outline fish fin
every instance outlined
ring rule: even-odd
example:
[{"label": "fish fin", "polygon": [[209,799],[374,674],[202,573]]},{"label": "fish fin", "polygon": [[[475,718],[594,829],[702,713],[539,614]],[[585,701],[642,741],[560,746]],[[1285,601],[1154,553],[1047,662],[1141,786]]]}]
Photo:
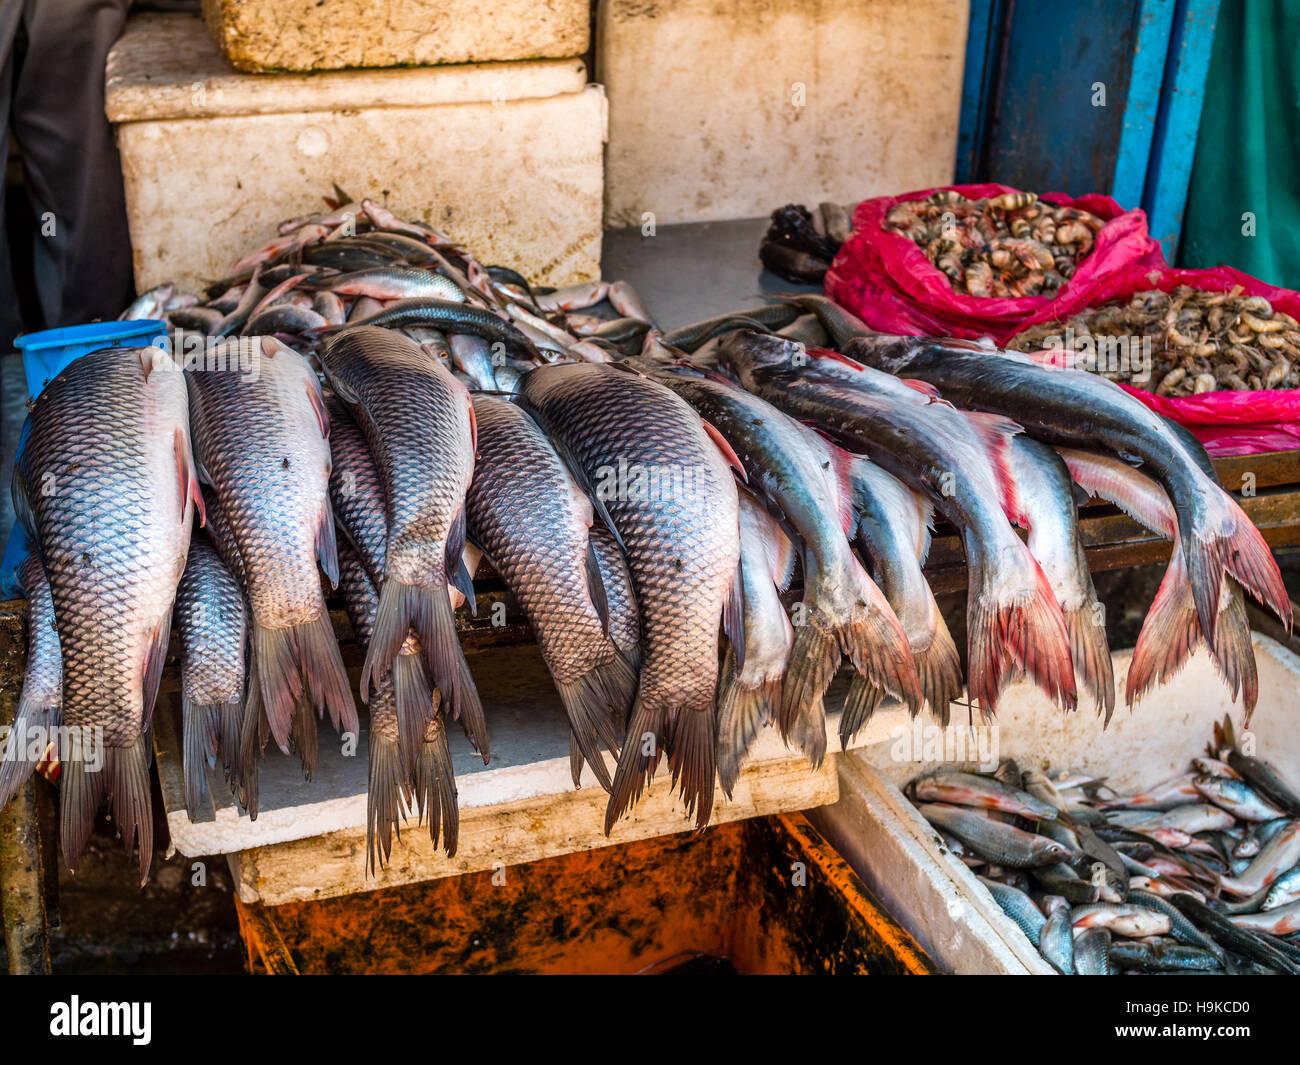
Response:
[{"label": "fish fin", "polygon": [[848,750],[850,744],[861,728],[865,726],[883,700],[883,691],[862,674],[854,674],[844,700],[839,729],[839,736],[842,750]]},{"label": "fish fin", "polygon": [[322,504],[320,517],[317,528],[315,547],[320,566],[330,581],[331,589],[337,589],[339,580],[339,569],[336,534],[333,511],[327,499]]},{"label": "fish fin", "polygon": [[1224,598],[1217,621],[1213,652],[1216,665],[1228,686],[1234,700],[1240,694],[1245,712],[1245,725],[1249,725],[1258,700],[1259,689],[1257,667],[1242,588],[1230,577],[1225,579]]},{"label": "fish fin", "polygon": [[712,813],[716,775],[716,705],[711,701],[704,709],[683,708],[668,719],[668,759],[673,785],[677,790],[688,816],[694,816],[697,830],[708,826]]},{"label": "fish fin", "polygon": [[700,416],[700,422],[704,431],[717,448],[728,465],[731,466],[742,483],[748,483],[748,476],[741,461],[730,444],[722,433],[706,419]]},{"label": "fish fin", "polygon": [[20,696],[12,727],[4,744],[3,757],[0,761],[0,810],[2,810],[30,777],[39,762],[29,757],[22,738],[31,736],[39,729],[47,735],[60,724],[61,708],[59,703],[38,699],[35,692],[29,692],[25,686]]},{"label": "fish fin", "polygon": [[943,398],[938,388],[929,382],[913,378],[899,378],[902,383],[920,394],[933,401],[941,401]]},{"label": "fish fin", "polygon": [[464,597],[471,615],[476,615],[477,609],[473,579],[464,560],[464,554],[466,542],[466,514],[463,506],[452,521],[445,547],[444,563],[446,571],[450,576],[450,582]]},{"label": "fish fin", "polygon": [[575,790],[581,790],[581,773],[585,760],[575,735],[571,730],[569,736],[570,770]]},{"label": "fish fin", "polygon": [[1115,708],[1115,686],[1112,663],[1104,624],[1100,623],[1102,616],[1099,612],[1099,605],[1093,592],[1079,609],[1062,611],[1070,643],[1072,659],[1076,673],[1084,688],[1093,695],[1098,713],[1103,715],[1104,724],[1109,724]]},{"label": "fish fin", "polygon": [[143,670],[142,693],[142,727],[146,732],[150,727],[170,638],[172,609],[170,606],[156,627],[146,654]]},{"label": "fish fin", "polygon": [[621,746],[621,720],[636,685],[636,676],[621,653],[615,652],[611,662],[595,668],[573,683],[554,682],[569,719],[571,735],[582,756],[606,791],[612,793],[613,783],[600,750],[601,742],[617,757]]},{"label": "fish fin", "polygon": [[832,349],[819,346],[806,346],[805,350],[808,357],[812,359],[817,359],[835,362],[860,371],[865,369],[864,365]]},{"label": "fish fin", "polygon": [[613,787],[607,807],[605,821],[605,835],[609,835],[615,822],[634,805],[653,777],[666,744],[666,711],[647,705],[638,693],[633,705],[628,726],[613,779]]},{"label": "fish fin", "polygon": [[305,693],[296,703],[293,709],[290,728],[290,749],[299,755],[305,782],[313,778],[318,758],[319,746],[318,721],[310,698]]},{"label": "fish fin", "polygon": [[323,609],[317,620],[293,627],[293,639],[300,657],[300,665],[306,688],[311,695],[317,711],[328,710],[331,723],[340,733],[359,734],[359,721],[350,683],[328,612]]},{"label": "fish fin", "polygon": [[184,514],[188,500],[193,499],[201,528],[206,525],[206,507],[189,441],[184,431],[179,427],[174,430],[174,449],[178,466],[178,473],[181,485],[181,512]]},{"label": "fish fin", "polygon": [[1009,597],[999,587],[1001,568],[986,556],[984,546],[974,536],[967,536],[966,550],[970,565],[970,592],[968,596],[968,688],[971,700],[979,700],[985,717],[992,717],[996,701],[1010,675],[1009,665],[1020,669],[1059,704],[1072,710],[1078,703],[1068,637],[1062,612],[1042,571],[1021,542],[1017,539],[1036,584],[1027,598]]},{"label": "fish fin", "polygon": [[476,413],[467,387],[457,378],[453,378],[461,387],[468,413],[471,442],[471,452],[475,457],[478,453],[477,445],[478,439],[478,430]]},{"label": "fish fin", "polygon": [[238,753],[232,787],[239,804],[247,813],[251,821],[255,821],[258,813],[260,761],[270,734],[270,729],[263,703],[258,675],[254,662],[250,659],[245,707],[240,722]]},{"label": "fish fin", "polygon": [[102,786],[108,800],[111,815],[125,846],[128,858],[137,847],[142,887],[146,885],[153,852],[153,829],[148,742],[143,732],[131,745],[118,747],[104,746],[102,750],[104,762],[101,772],[103,779]]},{"label": "fish fin", "polygon": [[727,597],[723,604],[722,627],[735,653],[739,669],[743,669],[745,660],[745,636],[742,561],[738,558],[734,575]]},{"label": "fish fin", "polygon": [[718,776],[725,796],[730,799],[750,749],[763,727],[776,719],[781,699],[782,676],[766,679],[755,686],[740,683],[735,651],[727,648],[719,680],[717,759]]},{"label": "fish fin", "polygon": [[454,857],[457,851],[459,822],[457,793],[444,716],[435,713],[429,725],[417,764],[415,791],[417,804],[422,818],[427,816],[432,844],[437,848],[440,836],[447,856]]},{"label": "fish fin", "polygon": [[29,486],[20,465],[15,464],[11,486],[11,495],[17,524],[26,532],[30,541],[34,544],[39,544],[39,536],[35,514],[31,501]]},{"label": "fish fin", "polygon": [[1023,427],[1006,417],[991,413],[966,411],[966,417],[975,429],[983,444],[985,453],[993,469],[1000,496],[1000,503],[1009,520],[1023,528],[1029,528],[1032,522],[1020,497],[1013,469],[1010,444],[1013,437],[1024,432]]},{"label": "fish fin", "polygon": [[214,728],[216,706],[198,703],[186,696],[182,696],[182,759],[186,810],[191,822],[195,822],[198,818],[203,796],[206,792],[206,772],[210,757],[216,752],[217,740]]},{"label": "fish fin", "polygon": [[423,659],[420,655],[399,653],[394,658],[391,669],[398,724],[398,743],[407,761],[408,770],[413,773],[430,720],[436,712],[435,694]]},{"label": "fish fin", "polygon": [[1292,626],[1292,610],[1290,600],[1276,560],[1259,530],[1231,497],[1223,492],[1236,513],[1237,525],[1229,543],[1225,559],[1226,570],[1255,598],[1275,614],[1289,633]]},{"label": "fish fin", "polygon": [[361,683],[363,693],[369,690],[372,679],[389,667],[412,627],[419,637],[422,655],[433,681],[451,707],[450,715],[459,722],[487,765],[490,756],[486,724],[478,694],[459,643],[453,611],[445,584],[424,587],[407,584],[388,578],[382,587],[371,640],[363,667]]},{"label": "fish fin", "polygon": [[241,728],[244,712],[244,703],[243,698],[222,703],[215,707],[213,729],[216,739],[216,751],[223,769],[224,778],[232,784],[232,789],[237,794],[235,786],[235,778],[240,759]]},{"label": "fish fin", "polygon": [[804,754],[814,767],[820,766],[825,754],[825,722],[824,694],[837,672],[842,655],[840,642],[834,623],[820,611],[804,605],[803,623],[794,627],[795,634],[783,687],[778,720],[782,738]]},{"label": "fish fin", "polygon": [[937,620],[931,643],[925,650],[918,652],[913,649],[922,695],[941,724],[946,727],[950,720],[950,708],[952,703],[960,700],[964,686],[959,652],[943,617],[936,609]]},{"label": "fish fin", "polygon": [[601,621],[602,633],[608,637],[609,633],[609,605],[603,577],[593,543],[588,536],[586,547],[585,567],[588,595]]},{"label": "fish fin", "polygon": [[411,789],[405,767],[406,763],[396,741],[372,730],[368,738],[367,831],[366,835],[367,875],[372,876],[386,865],[391,853],[393,835],[400,841],[400,830],[405,808],[410,803]]},{"label": "fish fin", "polygon": [[1181,540],[1177,540],[1166,571],[1140,630],[1129,668],[1126,686],[1126,702],[1133,707],[1150,688],[1164,682],[1182,667],[1194,650],[1202,636],[1190,584]]}]

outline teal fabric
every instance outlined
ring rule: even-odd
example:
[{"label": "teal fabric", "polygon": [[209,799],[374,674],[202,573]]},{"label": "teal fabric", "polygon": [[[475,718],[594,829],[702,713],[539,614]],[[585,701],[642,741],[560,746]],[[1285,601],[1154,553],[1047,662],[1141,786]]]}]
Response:
[{"label": "teal fabric", "polygon": [[[1223,0],[1220,9],[1180,247],[1179,266],[1200,267],[1228,264],[1280,287],[1300,289],[1300,63],[1296,47],[1300,37],[1300,4],[1290,0]],[[1254,215],[1254,236],[1244,233],[1246,213]]]}]

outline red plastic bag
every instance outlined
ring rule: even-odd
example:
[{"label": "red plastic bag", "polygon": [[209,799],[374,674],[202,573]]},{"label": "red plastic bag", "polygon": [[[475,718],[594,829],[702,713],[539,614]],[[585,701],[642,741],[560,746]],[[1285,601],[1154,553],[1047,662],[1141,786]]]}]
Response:
[{"label": "red plastic bag", "polygon": [[[1090,254],[1080,261],[1074,277],[1053,297],[988,298],[955,291],[946,275],[929,262],[923,250],[905,236],[882,228],[887,211],[900,202],[923,199],[939,189],[929,189],[893,197],[883,197],[860,202],[854,213],[854,233],[838,254],[824,282],[827,294],[880,332],[911,335],[947,335],[973,339],[988,335],[1001,343],[1020,329],[1026,318],[1078,288],[1086,288],[1101,277],[1131,265],[1163,266],[1165,262],[1158,243],[1149,236],[1145,214],[1140,210],[1125,212],[1112,198],[1094,194],[1075,199],[1054,192],[1040,198],[1054,205],[1081,208],[1105,220]],[[970,199],[991,197],[1018,190],[992,183],[949,187]]]},{"label": "red plastic bag", "polygon": [[[1228,456],[1300,448],[1300,389],[1246,391],[1228,390],[1183,397],[1165,397],[1124,384],[1120,385],[1150,408],[1189,428],[1205,445],[1211,456]],[[1274,309],[1300,320],[1300,292],[1278,288],[1232,268],[1223,266],[1204,270],[1131,267],[1095,281],[1089,288],[1075,287],[1022,323],[1021,328],[1059,319],[1064,320],[1082,310],[1129,298],[1135,293],[1155,289],[1168,292],[1181,285],[1209,291],[1228,291],[1238,286],[1247,294],[1267,298]]]}]

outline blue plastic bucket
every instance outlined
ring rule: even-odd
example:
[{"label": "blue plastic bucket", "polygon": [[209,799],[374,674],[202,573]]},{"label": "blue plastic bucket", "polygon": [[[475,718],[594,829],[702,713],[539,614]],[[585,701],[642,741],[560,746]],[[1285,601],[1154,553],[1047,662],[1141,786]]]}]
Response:
[{"label": "blue plastic bucket", "polygon": [[96,350],[109,347],[142,347],[167,334],[167,324],[157,320],[131,320],[94,323],[67,327],[26,334],[14,341],[22,356],[29,397],[34,399],[48,382],[78,357]]}]

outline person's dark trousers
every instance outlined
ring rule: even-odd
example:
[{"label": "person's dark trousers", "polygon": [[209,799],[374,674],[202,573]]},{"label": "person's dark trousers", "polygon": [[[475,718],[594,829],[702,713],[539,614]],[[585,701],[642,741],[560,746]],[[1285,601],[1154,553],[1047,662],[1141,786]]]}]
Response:
[{"label": "person's dark trousers", "polygon": [[[133,296],[132,261],[120,164],[113,133],[104,113],[104,81],[106,56],[124,26],[129,0],[0,0],[0,114],[18,145],[34,226],[33,241],[17,245],[6,232],[0,252],[0,353],[11,350],[13,337],[20,332],[76,324],[99,318],[116,318]],[[14,283],[15,272],[31,272],[39,305],[40,321],[22,321]],[[8,136],[0,140],[0,165],[8,159]]]}]

